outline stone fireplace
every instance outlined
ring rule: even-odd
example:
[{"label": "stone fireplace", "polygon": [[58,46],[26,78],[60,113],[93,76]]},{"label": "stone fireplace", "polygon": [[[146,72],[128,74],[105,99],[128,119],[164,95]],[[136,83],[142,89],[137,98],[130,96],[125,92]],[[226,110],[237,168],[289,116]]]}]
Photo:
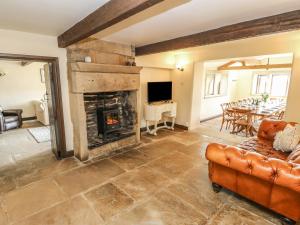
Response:
[{"label": "stone fireplace", "polygon": [[[86,160],[91,157],[101,156],[105,156],[119,149],[139,143],[140,139],[140,72],[141,68],[127,64],[134,60],[134,54],[130,46],[123,45],[96,40],[91,40],[68,47],[68,74],[70,97],[71,114],[73,126],[74,140],[74,150],[75,156],[81,160]],[[88,63],[82,62],[86,54],[92,58],[92,63]]]},{"label": "stone fireplace", "polygon": [[121,91],[117,92],[96,93],[92,94],[84,94],[85,111],[86,111],[87,128],[88,148],[91,150],[97,147],[132,136],[136,134],[135,127],[137,115],[132,100],[131,95],[132,95],[131,91]]}]

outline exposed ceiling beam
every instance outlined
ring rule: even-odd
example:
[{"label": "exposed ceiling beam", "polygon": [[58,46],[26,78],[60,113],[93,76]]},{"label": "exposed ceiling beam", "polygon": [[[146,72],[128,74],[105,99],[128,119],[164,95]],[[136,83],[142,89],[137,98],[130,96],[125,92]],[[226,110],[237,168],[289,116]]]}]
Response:
[{"label": "exposed ceiling beam", "polygon": [[243,65],[241,66],[246,66],[246,64],[244,60],[231,60],[233,61],[229,61],[229,62],[224,64],[224,65],[218,67],[218,70],[224,70],[222,69],[227,68],[233,65],[233,64],[240,63]]},{"label": "exposed ceiling beam", "polygon": [[239,70],[250,70],[267,69],[265,70],[272,69],[285,69],[292,68],[292,64],[268,64],[266,65],[254,65],[236,66],[224,66],[224,65],[218,68],[219,71]]},{"label": "exposed ceiling beam", "polygon": [[58,37],[58,46],[63,48],[82,40],[100,31],[110,27],[128,18],[145,10],[167,0],[111,0],[105,4],[92,13],[65,32]]},{"label": "exposed ceiling beam", "polygon": [[191,35],[160,42],[139,47],[136,48],[136,54],[137,56],[157,53],[193,47],[200,46],[241,39],[253,37],[275,33],[282,32],[290,31],[300,29],[300,10],[295,10],[297,11],[293,11],[281,14],[248,21],[226,26],[211,30]]}]

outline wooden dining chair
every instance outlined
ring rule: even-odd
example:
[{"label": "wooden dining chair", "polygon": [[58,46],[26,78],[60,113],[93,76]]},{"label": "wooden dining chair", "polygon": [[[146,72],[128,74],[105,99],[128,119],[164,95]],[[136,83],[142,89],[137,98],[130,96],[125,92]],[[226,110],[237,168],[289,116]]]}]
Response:
[{"label": "wooden dining chair", "polygon": [[252,103],[253,105],[254,99],[251,97],[250,97],[247,99],[247,103],[251,105]]},{"label": "wooden dining chair", "polygon": [[285,112],[284,110],[280,112],[278,116],[278,120],[283,120],[283,119]]},{"label": "wooden dining chair", "polygon": [[238,106],[238,102],[232,102],[228,103],[230,107],[234,107]]},{"label": "wooden dining chair", "polygon": [[282,120],[284,116],[285,112],[283,109],[282,111],[280,111],[271,117],[269,118],[271,119],[278,120]]},{"label": "wooden dining chair", "polygon": [[224,103],[222,104],[221,105],[222,110],[223,114],[222,115],[222,119],[220,131],[222,131],[224,125],[226,122],[225,130],[229,129],[232,124],[233,124],[234,118],[231,112],[227,110],[232,106],[228,103]]},{"label": "wooden dining chair", "polygon": [[253,133],[253,119],[252,117],[251,110],[247,109],[235,109],[233,115],[234,118],[233,123],[233,128],[232,132],[233,134],[237,134],[243,131],[245,131],[246,135],[247,138],[250,133],[251,136],[255,135]]}]

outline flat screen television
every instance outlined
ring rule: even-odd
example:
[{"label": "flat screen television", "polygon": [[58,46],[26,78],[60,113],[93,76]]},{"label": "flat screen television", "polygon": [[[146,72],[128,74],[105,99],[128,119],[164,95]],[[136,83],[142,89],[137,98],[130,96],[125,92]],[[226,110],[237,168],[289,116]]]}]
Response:
[{"label": "flat screen television", "polygon": [[148,82],[148,101],[149,103],[154,102],[163,101],[167,101],[172,100],[172,82]]}]

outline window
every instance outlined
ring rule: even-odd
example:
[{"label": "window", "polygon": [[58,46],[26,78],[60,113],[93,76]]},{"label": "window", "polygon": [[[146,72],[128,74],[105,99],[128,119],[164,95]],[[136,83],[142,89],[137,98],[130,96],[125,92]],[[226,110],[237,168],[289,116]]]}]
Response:
[{"label": "window", "polygon": [[227,91],[227,82],[228,84],[227,74],[225,74],[209,72],[206,76],[205,91],[205,97],[213,97],[222,96],[226,95]]},{"label": "window", "polygon": [[272,75],[271,92],[271,96],[274,96],[283,97],[287,95],[289,83],[289,76],[285,74],[274,74]]},{"label": "window", "polygon": [[266,93],[270,94],[270,96],[277,97],[286,97],[287,95],[289,85],[290,73],[291,72],[267,72],[263,73],[259,73],[254,76],[253,84],[252,93],[256,95],[260,95]]},{"label": "window", "polygon": [[262,94],[267,93],[268,89],[268,84],[269,76],[267,75],[258,75],[257,78],[256,93],[257,94]]}]

